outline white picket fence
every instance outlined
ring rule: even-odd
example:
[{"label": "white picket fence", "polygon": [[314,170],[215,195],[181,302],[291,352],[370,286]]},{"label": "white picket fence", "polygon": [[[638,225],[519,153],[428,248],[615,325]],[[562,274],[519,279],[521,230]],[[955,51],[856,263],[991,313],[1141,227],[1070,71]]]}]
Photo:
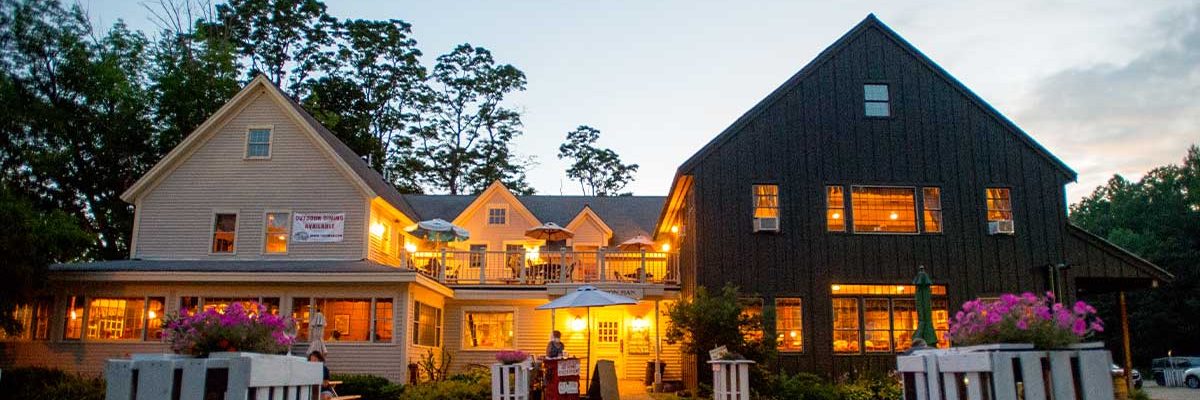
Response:
[{"label": "white picket fence", "polygon": [[713,360],[707,362],[712,365],[713,373],[713,400],[749,400],[751,391],[749,384],[749,368],[756,362],[748,360]]},{"label": "white picket fence", "polygon": [[164,399],[201,400],[208,398],[205,394],[222,393],[218,398],[229,400],[266,400],[271,399],[314,400],[319,398],[318,391],[323,379],[322,364],[312,363],[301,357],[252,353],[212,353],[209,358],[197,358],[168,354],[135,354],[132,359],[109,360],[105,366],[106,400],[160,400]]},{"label": "white picket fence", "polygon": [[513,364],[506,364],[496,363],[491,365],[492,379],[492,400],[530,400],[530,395],[529,391],[530,385],[530,373],[532,366],[530,360],[525,362]]},{"label": "white picket fence", "polygon": [[1114,400],[1114,393],[1111,372],[1111,354],[1099,343],[1087,343],[1063,350],[1046,351],[1034,350],[1032,345],[1016,344],[1005,344],[965,347],[942,350],[919,350],[910,355],[897,357],[897,370],[904,375],[904,383],[914,385],[914,390],[906,390],[906,400],[1047,400]]}]

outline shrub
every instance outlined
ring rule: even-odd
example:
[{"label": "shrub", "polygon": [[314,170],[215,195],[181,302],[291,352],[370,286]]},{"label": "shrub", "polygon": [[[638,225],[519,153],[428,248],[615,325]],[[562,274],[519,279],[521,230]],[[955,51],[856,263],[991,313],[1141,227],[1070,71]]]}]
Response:
[{"label": "shrub", "polygon": [[1022,295],[1004,294],[996,301],[975,300],[964,303],[962,310],[957,313],[951,322],[949,330],[950,339],[956,345],[969,345],[999,343],[1031,343],[1038,349],[1053,349],[1076,343],[1096,332],[1103,332],[1103,324],[1096,314],[1095,308],[1081,301],[1077,302],[1071,308],[1055,302],[1052,292],[1042,298],[1027,292]]},{"label": "shrub", "polygon": [[276,354],[284,352],[294,341],[294,337],[286,332],[291,319],[270,314],[262,304],[253,303],[249,311],[239,302],[234,302],[222,312],[215,309],[209,309],[189,315],[185,310],[182,314],[170,315],[164,325],[164,337],[175,353],[206,357],[212,352],[229,351],[254,352]]},{"label": "shrub", "polygon": [[903,392],[899,382],[895,377],[882,375],[861,376],[852,380],[844,380],[840,383],[833,383],[813,374],[805,373],[799,373],[792,375],[782,373],[775,378],[773,388],[769,394],[761,397],[766,399],[783,400],[901,400]]},{"label": "shrub", "polygon": [[336,388],[340,395],[357,395],[362,396],[361,400],[396,400],[400,395],[403,390],[403,386],[391,383],[388,379],[371,375],[348,375],[336,374],[331,376],[331,380],[343,381]]},{"label": "shrub", "polygon": [[851,380],[846,380],[837,386],[844,400],[899,400],[903,398],[903,390],[898,376],[871,374],[863,375]]},{"label": "shrub", "polygon": [[491,399],[490,380],[490,375],[480,373],[473,371],[468,371],[467,373],[451,375],[447,380],[410,385],[406,386],[399,399],[404,400],[486,400]]},{"label": "shrub", "polygon": [[[745,313],[741,294],[736,286],[728,284],[718,292],[711,292],[700,286],[692,298],[680,300],[668,308],[669,318],[665,336],[668,343],[680,343],[682,351],[696,356],[701,365],[705,366],[709,356],[709,350],[723,345],[731,352],[756,362],[751,369],[751,387],[758,392],[766,392],[775,355],[775,338],[770,329],[764,326],[763,321],[773,320],[773,308],[765,307],[761,314]],[[699,368],[699,381],[711,382],[711,368]]]},{"label": "shrub", "polygon": [[103,400],[105,396],[105,385],[102,379],[66,373],[62,370],[36,367],[25,367],[3,370],[3,377],[0,381],[0,400],[57,400],[61,399],[84,400]]}]

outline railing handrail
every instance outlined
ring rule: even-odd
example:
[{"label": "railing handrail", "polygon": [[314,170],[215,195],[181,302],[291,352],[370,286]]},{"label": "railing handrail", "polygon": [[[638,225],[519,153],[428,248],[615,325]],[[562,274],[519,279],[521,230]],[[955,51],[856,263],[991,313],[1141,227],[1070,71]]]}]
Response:
[{"label": "railing handrail", "polygon": [[515,250],[475,250],[444,248],[435,250],[400,251],[400,268],[417,271],[444,284],[457,285],[500,284],[543,285],[549,283],[621,282],[640,283],[679,284],[678,253],[672,252],[602,248],[594,250],[577,250],[567,248],[541,251]]}]

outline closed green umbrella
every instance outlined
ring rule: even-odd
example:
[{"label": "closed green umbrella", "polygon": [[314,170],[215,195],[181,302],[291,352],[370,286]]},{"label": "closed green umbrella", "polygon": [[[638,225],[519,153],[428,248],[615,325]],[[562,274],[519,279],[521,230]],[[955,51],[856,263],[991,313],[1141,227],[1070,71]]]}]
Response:
[{"label": "closed green umbrella", "polygon": [[916,286],[915,295],[915,299],[918,324],[917,330],[914,334],[914,338],[920,338],[924,340],[929,347],[936,347],[938,340],[932,319],[932,293],[931,286],[933,282],[925,271],[924,267],[920,266],[917,276],[912,283]]}]

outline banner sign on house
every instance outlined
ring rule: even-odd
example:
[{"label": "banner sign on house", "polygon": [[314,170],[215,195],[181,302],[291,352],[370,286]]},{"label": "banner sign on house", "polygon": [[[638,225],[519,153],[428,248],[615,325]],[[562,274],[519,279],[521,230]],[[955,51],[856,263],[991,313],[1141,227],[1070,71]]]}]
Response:
[{"label": "banner sign on house", "polygon": [[295,213],[292,226],[292,234],[293,242],[300,243],[312,243],[341,242],[344,237],[344,231],[345,213]]}]

